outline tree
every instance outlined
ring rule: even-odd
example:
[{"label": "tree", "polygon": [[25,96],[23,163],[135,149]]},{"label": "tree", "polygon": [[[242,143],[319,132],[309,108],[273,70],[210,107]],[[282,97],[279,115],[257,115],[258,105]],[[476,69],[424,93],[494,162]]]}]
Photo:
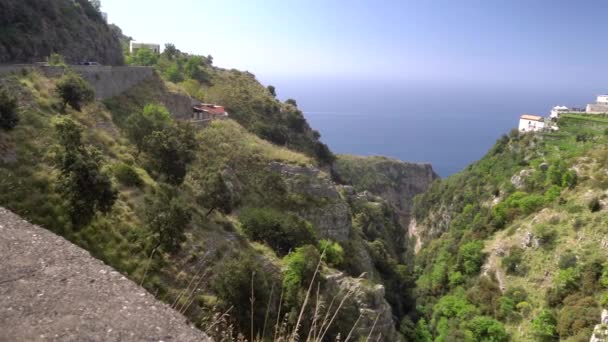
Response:
[{"label": "tree", "polygon": [[187,166],[194,160],[195,154],[196,141],[193,128],[190,124],[175,123],[165,128],[161,131],[155,131],[144,138],[144,150],[149,157],[151,164],[156,171],[165,176],[166,180],[171,184],[178,185],[182,183],[187,171]]},{"label": "tree", "polygon": [[492,318],[484,316],[478,316],[469,321],[466,325],[467,329],[471,331],[473,335],[475,341],[501,342],[505,342],[509,341],[509,336],[505,329],[503,324],[496,320]]},{"label": "tree", "polygon": [[78,228],[90,223],[96,212],[106,213],[110,211],[117,197],[117,193],[113,186],[110,178],[102,169],[102,162],[101,153],[94,148],[85,148],[81,141],[81,129],[72,119],[64,119],[58,121],[55,125],[56,130],[61,147],[56,159],[56,165],[60,172],[57,188],[66,200],[70,217],[73,225]]},{"label": "tree", "polygon": [[484,245],[483,241],[475,240],[467,243],[459,247],[459,263],[464,273],[468,275],[472,275],[478,273],[480,268],[482,265],[485,258],[485,254],[483,253],[483,249]]},{"label": "tree", "polygon": [[314,232],[310,223],[293,214],[285,214],[274,209],[266,208],[247,208],[241,212],[239,219],[242,224],[243,230],[248,237],[253,240],[266,243],[280,255],[284,255],[294,248],[308,244],[316,244],[316,238]]},{"label": "tree", "polygon": [[64,109],[69,104],[74,110],[80,111],[82,105],[93,101],[95,97],[94,89],[81,77],[74,73],[68,73],[57,83],[56,89],[63,102],[62,103]]},{"label": "tree", "polygon": [[158,64],[158,55],[149,49],[145,48],[139,48],[135,53],[135,55],[131,56],[130,60],[130,64],[138,65],[143,66],[152,66]]},{"label": "tree", "polygon": [[127,136],[136,146],[139,151],[143,150],[146,137],[156,131],[161,131],[170,125],[172,121],[171,117],[167,109],[161,105],[149,104],[144,107],[143,112],[131,114],[126,121],[125,125],[125,129]]},{"label": "tree", "polygon": [[425,319],[423,318],[417,322],[415,332],[413,339],[414,342],[432,342],[433,340],[431,332]]},{"label": "tree", "polygon": [[313,278],[316,269],[320,259],[320,255],[317,249],[311,245],[307,245],[296,249],[285,257],[286,270],[284,274],[283,283],[286,302],[292,305],[298,305],[298,295],[303,287],[308,287]]},{"label": "tree", "polygon": [[17,109],[18,105],[17,103],[17,99],[9,94],[3,87],[0,91],[0,128],[7,130],[13,129],[17,124],[19,120],[17,113]]},{"label": "tree", "polygon": [[165,48],[163,52],[163,53],[169,60],[173,60],[178,54],[179,51],[177,49],[175,45],[171,43],[167,43],[166,45],[165,43]]},{"label": "tree", "polygon": [[548,309],[543,309],[536,318],[532,319],[532,326],[531,330],[533,335],[540,341],[556,341],[557,339],[556,320],[552,313]]},{"label": "tree", "polygon": [[270,85],[269,86],[268,84],[267,89],[269,92],[273,97],[276,97],[276,90],[274,86]]},{"label": "tree", "polygon": [[295,107],[297,107],[297,103],[295,99],[290,98],[285,101],[285,103],[291,105]]},{"label": "tree", "polygon": [[230,190],[220,172],[206,175],[201,181],[200,188],[200,192],[197,198],[199,204],[208,209],[207,216],[217,209],[224,214],[228,214],[232,211],[233,201]]},{"label": "tree", "polygon": [[146,213],[146,222],[149,229],[154,235],[154,238],[157,242],[157,246],[161,247],[168,252],[174,252],[179,250],[181,242],[185,240],[184,232],[191,220],[191,215],[186,204],[173,197],[166,191],[159,194],[156,198],[148,199],[148,203]]},{"label": "tree", "polygon": [[198,81],[202,83],[207,80],[208,76],[202,68],[204,64],[203,57],[199,56],[193,56],[188,59],[184,65],[184,72],[187,77]]},{"label": "tree", "polygon": [[169,67],[165,70],[165,77],[170,81],[174,83],[177,83],[182,81],[183,80],[179,66],[177,63],[171,63]]}]

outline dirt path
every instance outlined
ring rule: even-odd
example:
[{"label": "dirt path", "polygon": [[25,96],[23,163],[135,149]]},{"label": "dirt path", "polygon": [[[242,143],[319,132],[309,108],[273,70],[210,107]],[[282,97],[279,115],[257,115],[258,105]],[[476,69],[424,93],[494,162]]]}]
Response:
[{"label": "dirt path", "polygon": [[189,325],[185,317],[155,299],[152,295],[105,264],[89,255],[89,253],[66,240],[42,228],[30,224],[7,210],[0,208],[0,341],[210,341],[202,332]]}]

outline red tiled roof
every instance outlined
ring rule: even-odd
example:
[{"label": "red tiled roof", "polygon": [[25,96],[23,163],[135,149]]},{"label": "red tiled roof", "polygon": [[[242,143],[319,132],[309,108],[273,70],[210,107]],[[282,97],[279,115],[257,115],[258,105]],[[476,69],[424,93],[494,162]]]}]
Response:
[{"label": "red tiled roof", "polygon": [[543,118],[540,116],[533,115],[527,114],[523,114],[522,116],[521,114],[521,119],[536,121],[541,121]]},{"label": "red tiled roof", "polygon": [[213,105],[209,104],[200,104],[202,105],[193,106],[193,109],[197,111],[205,112],[211,115],[224,115],[226,112],[224,107],[222,106]]}]

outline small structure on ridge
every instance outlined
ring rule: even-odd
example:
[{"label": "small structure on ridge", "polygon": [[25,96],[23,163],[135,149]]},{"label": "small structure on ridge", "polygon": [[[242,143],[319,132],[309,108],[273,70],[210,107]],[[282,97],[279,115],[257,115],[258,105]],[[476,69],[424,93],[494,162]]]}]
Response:
[{"label": "small structure on ridge", "polygon": [[193,112],[192,113],[192,121],[196,122],[199,121],[203,122],[218,119],[228,118],[228,113],[223,106],[212,104],[207,104],[203,103],[203,104],[194,105],[192,108]]},{"label": "small structure on ridge", "polygon": [[151,51],[156,54],[160,54],[160,46],[159,44],[138,42],[131,40],[130,43],[129,47],[129,51],[131,55],[135,54],[139,49],[147,49]]},{"label": "small structure on ridge", "polygon": [[599,95],[596,99],[596,103],[594,104],[588,104],[586,108],[586,113],[589,114],[604,114],[608,113],[608,95]]},{"label": "small structure on ridge", "polygon": [[534,115],[527,114],[523,114],[520,118],[519,125],[519,132],[534,132],[543,130],[545,127],[545,121],[543,117]]}]

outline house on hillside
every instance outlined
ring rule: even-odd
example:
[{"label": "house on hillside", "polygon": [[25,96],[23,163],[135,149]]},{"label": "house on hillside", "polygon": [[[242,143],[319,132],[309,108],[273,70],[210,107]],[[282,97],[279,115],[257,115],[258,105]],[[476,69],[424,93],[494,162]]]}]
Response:
[{"label": "house on hillside", "polygon": [[548,116],[552,119],[556,119],[559,118],[560,114],[567,113],[571,111],[570,108],[569,108],[565,106],[556,106],[551,109],[550,116]]},{"label": "house on hillside", "polygon": [[148,43],[136,42],[132,40],[130,42],[129,51],[132,55],[138,51],[136,50],[143,49],[147,49],[155,53],[156,54],[160,54],[160,45],[158,44],[152,43]]},{"label": "house on hillside", "polygon": [[599,95],[596,99],[596,103],[594,104],[588,104],[586,108],[586,113],[591,114],[604,114],[608,113],[608,95]]},{"label": "house on hillside", "polygon": [[206,104],[202,104],[194,105],[192,108],[193,112],[192,113],[192,121],[196,122],[199,121],[209,121],[217,119],[223,119],[228,117],[228,114],[223,106],[212,104]]},{"label": "house on hillside", "polygon": [[525,114],[521,115],[519,123],[519,132],[531,132],[540,131],[545,128],[545,122],[543,117],[534,115]]}]

